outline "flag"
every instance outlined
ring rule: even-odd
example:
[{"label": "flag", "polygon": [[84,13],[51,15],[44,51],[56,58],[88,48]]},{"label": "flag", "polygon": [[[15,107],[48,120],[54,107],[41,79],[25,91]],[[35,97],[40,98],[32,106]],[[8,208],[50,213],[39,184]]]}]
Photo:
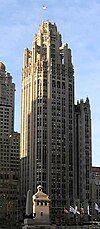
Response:
[{"label": "flag", "polygon": [[64,213],[66,213],[67,215],[68,211],[65,207],[64,209]]},{"label": "flag", "polygon": [[87,207],[87,214],[90,215],[90,213],[89,204]]},{"label": "flag", "polygon": [[73,213],[74,214],[76,214],[76,211],[71,205],[69,211]]},{"label": "flag", "polygon": [[80,215],[80,211],[79,213],[77,206],[75,206],[76,213]]},{"label": "flag", "polygon": [[97,210],[100,214],[100,209],[97,203],[95,203],[95,210]]},{"label": "flag", "polygon": [[78,211],[75,212],[80,215],[80,212]]},{"label": "flag", "polygon": [[47,6],[43,5],[42,9],[43,7],[43,10],[45,10],[47,9]]}]

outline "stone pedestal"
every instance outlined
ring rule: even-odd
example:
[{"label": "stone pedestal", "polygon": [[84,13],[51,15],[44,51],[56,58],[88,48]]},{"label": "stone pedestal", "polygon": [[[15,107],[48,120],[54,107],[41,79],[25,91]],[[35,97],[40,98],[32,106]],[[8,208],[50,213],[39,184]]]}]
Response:
[{"label": "stone pedestal", "polygon": [[23,225],[22,229],[30,229],[35,227],[33,227],[34,223],[34,220],[32,219],[24,219],[24,227]]},{"label": "stone pedestal", "polygon": [[24,219],[24,227],[23,225],[22,229],[51,229],[51,225],[47,225],[42,223],[42,221],[39,225],[38,222],[35,222],[34,219]]}]

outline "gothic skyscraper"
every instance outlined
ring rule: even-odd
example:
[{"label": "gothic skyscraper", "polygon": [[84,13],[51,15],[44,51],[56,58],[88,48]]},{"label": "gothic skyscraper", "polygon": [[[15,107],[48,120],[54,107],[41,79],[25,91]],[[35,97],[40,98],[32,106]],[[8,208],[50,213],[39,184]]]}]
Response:
[{"label": "gothic skyscraper", "polygon": [[[78,132],[75,129],[77,125],[76,119],[79,111],[75,108],[74,97],[74,71],[72,61],[71,51],[68,46],[68,44],[62,44],[62,38],[60,33],[58,32],[56,24],[47,21],[42,23],[39,27],[38,33],[35,35],[31,51],[27,47],[24,51],[22,75],[22,92],[21,115],[21,148],[20,152],[21,162],[21,193],[22,197],[25,197],[27,190],[31,189],[33,193],[36,192],[37,185],[42,185],[44,191],[50,196],[53,216],[57,213],[62,214],[65,206],[68,207],[71,205],[75,206],[75,201],[79,198],[78,191],[78,176],[79,168],[77,163],[78,145],[76,147],[77,136]],[[86,160],[90,159],[91,150],[89,147],[89,153]],[[87,164],[87,172],[90,171]],[[88,135],[91,136],[91,130]],[[83,122],[82,127],[85,126]],[[89,146],[91,148],[91,141]],[[90,112],[89,108],[87,112]],[[80,117],[81,123],[81,112]]]},{"label": "gothic skyscraper", "polygon": [[30,187],[35,193],[37,185],[41,184],[43,186],[43,190],[53,197],[53,204],[54,208],[58,208],[63,202],[63,206],[70,202],[73,202],[74,194],[74,72],[72,63],[71,52],[67,44],[62,44],[61,34],[57,30],[57,26],[48,21],[42,23],[37,34],[35,36],[31,51],[27,47],[24,51],[24,56],[22,80],[22,103],[21,110],[22,108],[21,117],[21,162],[22,192],[23,196]]}]

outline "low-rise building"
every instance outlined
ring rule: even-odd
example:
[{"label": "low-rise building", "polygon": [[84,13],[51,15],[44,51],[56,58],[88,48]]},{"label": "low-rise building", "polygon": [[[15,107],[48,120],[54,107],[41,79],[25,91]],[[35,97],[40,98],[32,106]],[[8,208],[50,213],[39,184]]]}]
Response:
[{"label": "low-rise building", "polygon": [[95,205],[96,203],[99,209],[100,207],[100,167],[92,167],[92,212],[93,218],[98,219],[96,220],[100,220],[100,215],[99,211],[95,209]]}]

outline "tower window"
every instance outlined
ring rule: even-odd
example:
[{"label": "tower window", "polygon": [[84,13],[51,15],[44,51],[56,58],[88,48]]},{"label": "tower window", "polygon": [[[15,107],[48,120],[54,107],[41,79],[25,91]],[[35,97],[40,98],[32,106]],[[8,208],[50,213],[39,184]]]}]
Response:
[{"label": "tower window", "polygon": [[41,212],[41,216],[43,216],[43,212]]}]

